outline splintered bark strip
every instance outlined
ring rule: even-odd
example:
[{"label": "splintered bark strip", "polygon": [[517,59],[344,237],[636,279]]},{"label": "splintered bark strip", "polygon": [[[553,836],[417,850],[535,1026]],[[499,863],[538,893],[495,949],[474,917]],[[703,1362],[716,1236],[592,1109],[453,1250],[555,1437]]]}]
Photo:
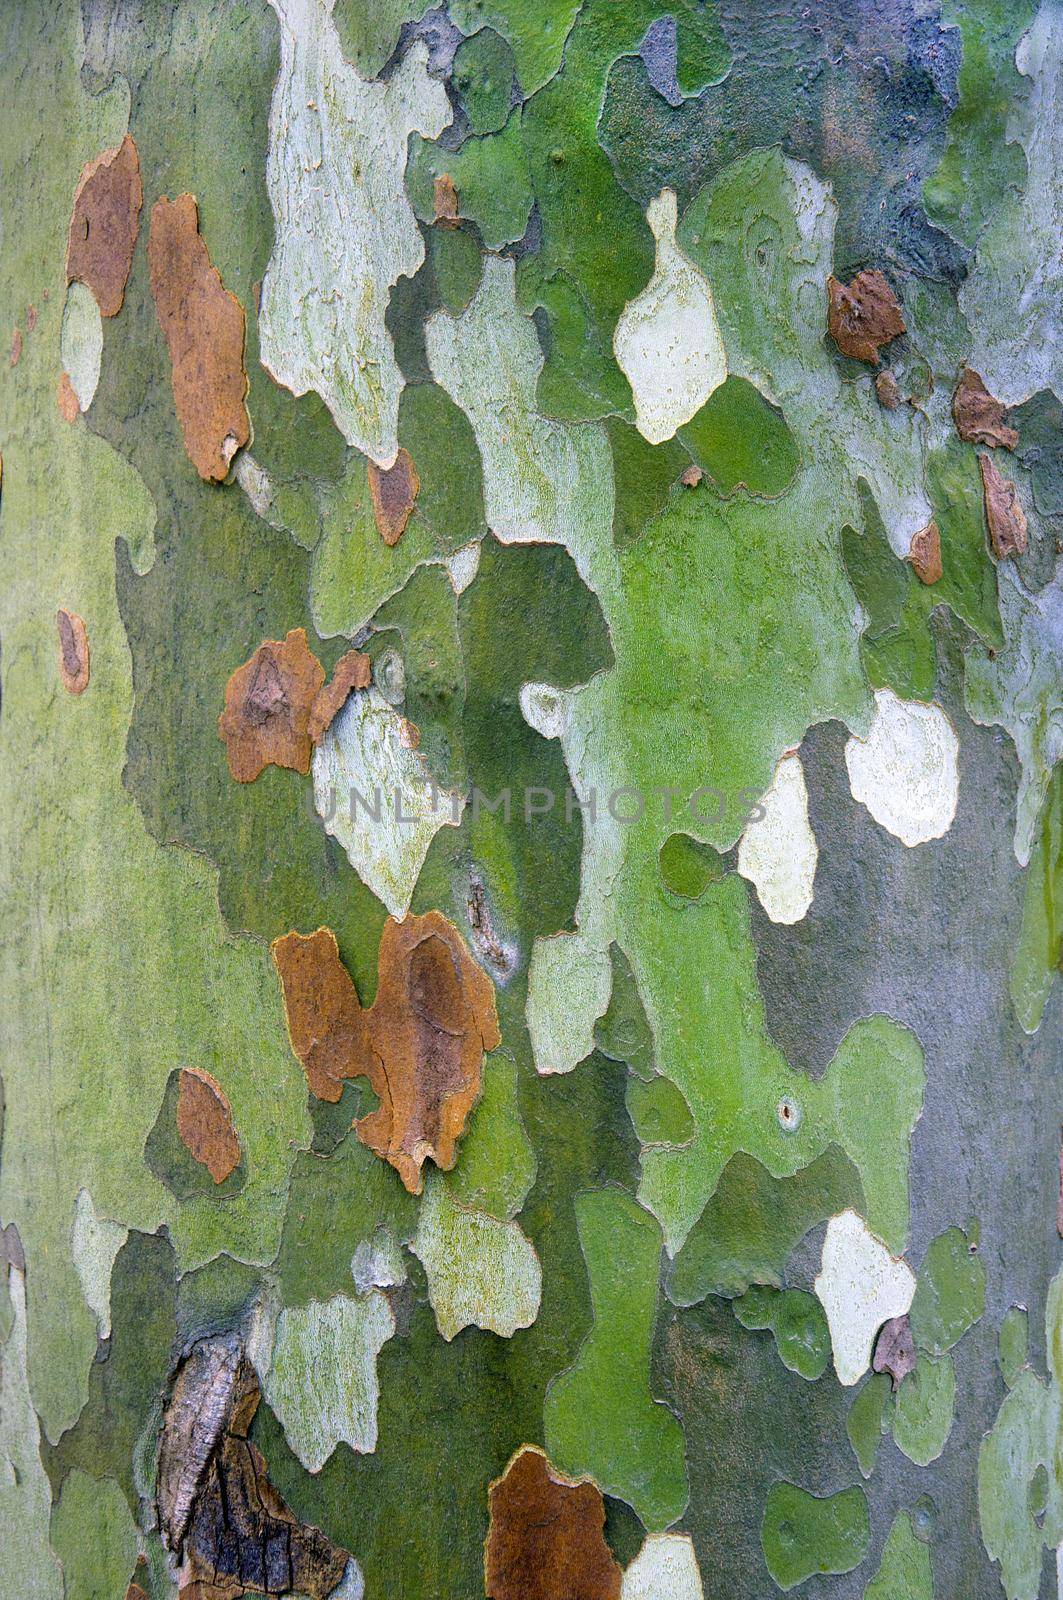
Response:
[{"label": "splintered bark strip", "polygon": [[459,932],[439,911],[386,922],[380,946],[378,991],[372,1008],[360,1007],[354,984],[340,960],[334,935],[327,928],[305,937],[293,932],[275,941],[271,949],[283,987],[290,1039],[314,1094],[333,1102],[339,1099],[344,1079],[366,1075],[381,1103],[355,1124],[359,1139],[396,1169],[409,1193],[421,1193],[424,1161],[430,1157],[441,1169],[450,1170],[457,1161],[457,1142],[481,1091],[482,1056],[500,1043],[492,981],[469,955]]},{"label": "splintered bark strip", "polygon": [[59,639],[59,661],[61,681],[69,693],[76,695],[83,693],[89,682],[90,663],[89,646],[86,625],[79,615],[61,607],[57,612],[56,620]]},{"label": "splintered bark strip", "polygon": [[1022,554],[1027,549],[1027,521],[1014,483],[1000,472],[991,456],[980,454],[979,460],[983,483],[985,512],[994,554],[999,560]]},{"label": "splintered bark strip", "polygon": [[92,291],[103,317],[113,317],[122,306],[138,232],[143,196],[138,152],[132,136],[127,134],[119,147],[105,150],[84,167],[75,193],[68,236],[66,269],[67,281],[81,281]]},{"label": "splintered bark strip", "polygon": [[318,743],[352,692],[368,688],[371,680],[371,658],[363,652],[352,650],[345,653],[337,663],[331,679],[316,695],[309,717],[308,732],[311,742]]},{"label": "splintered bark strip", "polygon": [[282,985],[288,1030],[292,1048],[304,1068],[310,1090],[318,1098],[335,1104],[341,1097],[344,1078],[370,1074],[366,1018],[352,980],[339,955],[336,938],[330,929],[320,928],[307,937],[293,931],[275,940],[270,948]]},{"label": "splintered bark strip", "polygon": [[911,542],[908,559],[920,582],[930,586],[940,580],[943,572],[941,554],[940,530],[936,522],[932,520],[914,535]]},{"label": "splintered bark strip", "polygon": [[512,1457],[504,1474],[489,1485],[489,1526],[485,1546],[485,1590],[488,1600],[618,1600],[621,1590],[621,1570],[604,1538],[605,1506],[600,1489],[590,1479],[571,1480],[556,1470],[542,1450],[527,1444]]},{"label": "splintered bark strip", "polygon": [[247,1437],[260,1399],[258,1378],[234,1335],[198,1340],[178,1369],[163,1420],[158,1461],[156,1499],[163,1542],[181,1563],[177,1576],[181,1600],[237,1600],[248,1594],[279,1596],[297,1593],[311,1600],[327,1600],[342,1580],[350,1555],[315,1527],[300,1523],[271,1484],[263,1455]]},{"label": "splintered bark strip", "polygon": [[400,448],[393,466],[385,471],[370,460],[368,467],[368,477],[377,528],[385,544],[390,547],[396,544],[404,532],[414,507],[419,489],[419,478],[410,456],[404,448]]},{"label": "splintered bark strip", "polygon": [[1006,424],[1006,407],[988,392],[980,375],[969,368],[965,368],[953,396],[952,409],[957,432],[963,440],[991,447],[1003,447],[1013,451],[1018,442],[1018,432]]},{"label": "splintered bark strip", "polygon": [[828,279],[828,330],[843,354],[877,366],[880,348],[906,331],[901,308],[884,275],[878,269],[858,273],[847,287],[832,275]]},{"label": "splintered bark strip", "polygon": [[153,207],[148,250],[152,293],[171,359],[174,401],[187,453],[204,481],[223,481],[235,454],[250,438],[250,423],[245,401],[249,385],[244,366],[245,319],[241,303],[224,286],[199,230],[197,202],[188,192],[171,201],[163,196]]},{"label": "splintered bark strip", "polygon": [[189,1068],[180,1072],[176,1119],[179,1136],[193,1158],[207,1169],[216,1185],[224,1182],[238,1167],[241,1157],[240,1145],[234,1128],[230,1103],[224,1092],[212,1075],[201,1069]]},{"label": "splintered bark strip", "polygon": [[218,720],[219,736],[225,741],[231,777],[238,782],[252,782],[270,764],[308,774],[313,749],[309,729],[312,708],[324,682],[324,670],[309,648],[305,628],[291,629],[283,641],[267,640],[229,678],[225,694],[225,706]]}]

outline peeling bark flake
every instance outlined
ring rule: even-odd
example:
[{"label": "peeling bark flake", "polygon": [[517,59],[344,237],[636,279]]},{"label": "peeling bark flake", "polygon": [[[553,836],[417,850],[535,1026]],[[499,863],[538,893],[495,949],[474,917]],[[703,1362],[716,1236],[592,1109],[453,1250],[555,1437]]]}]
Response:
[{"label": "peeling bark flake", "polygon": [[404,532],[413,510],[420,487],[419,478],[411,458],[405,448],[400,448],[392,468],[383,469],[371,460],[368,466],[368,477],[377,528],[384,543],[390,547],[396,545]]},{"label": "peeling bark flake", "polygon": [[122,306],[138,232],[143,196],[139,158],[134,140],[128,133],[118,148],[108,149],[85,165],[75,192],[68,237],[66,272],[68,281],[81,281],[92,291],[103,317],[113,317]]},{"label": "peeling bark flake", "polygon": [[693,463],[684,468],[679,480],[683,486],[690,488],[697,487],[702,481],[704,477],[704,471],[697,465]]},{"label": "peeling bark flake", "polygon": [[230,676],[225,693],[225,706],[218,720],[219,736],[226,742],[230,774],[236,782],[252,782],[269,763],[305,774],[309,772],[312,750],[309,719],[324,681],[324,670],[309,648],[305,628],[291,629],[283,641],[267,640]]},{"label": "peeling bark flake", "polygon": [[216,1185],[223,1183],[238,1167],[241,1157],[240,1145],[234,1128],[230,1103],[224,1092],[212,1075],[201,1069],[189,1068],[181,1070],[176,1118],[179,1136],[193,1158],[207,1169]]},{"label": "peeling bark flake", "polygon": [[916,1366],[916,1354],[908,1314],[892,1318],[884,1323],[878,1335],[872,1361],[873,1370],[877,1373],[888,1372],[891,1378],[892,1386],[895,1390],[907,1374]]},{"label": "peeling bark flake", "polygon": [[1027,521],[1014,483],[1000,472],[990,455],[979,454],[979,462],[983,481],[985,512],[994,556],[1001,560],[1023,553],[1027,547]]},{"label": "peeling bark flake", "polygon": [[422,1192],[424,1161],[430,1157],[442,1170],[452,1170],[468,1114],[480,1096],[482,1057],[500,1043],[492,981],[469,955],[458,930],[438,911],[386,922],[379,952],[379,982],[373,1007],[363,1011],[330,929],[321,929],[306,938],[294,932],[277,939],[271,947],[283,987],[291,1041],[315,1095],[336,1102],[345,1078],[367,1076],[381,1104],[355,1124],[359,1140],[394,1167],[410,1194]]},{"label": "peeling bark flake", "polygon": [[371,680],[371,656],[357,650],[350,650],[343,655],[337,663],[330,681],[319,690],[311,708],[308,726],[309,737],[314,744],[318,743],[344,705],[351,692],[368,688]]},{"label": "peeling bark flake", "polygon": [[251,427],[245,401],[249,386],[244,366],[244,310],[235,296],[226,290],[199,231],[198,208],[195,198],[186,192],[173,201],[163,197],[153,206],[148,250],[152,293],[171,358],[174,401],[187,453],[204,481],[223,481],[237,450],[248,442]]},{"label": "peeling bark flake", "polygon": [[1006,409],[1002,403],[989,393],[980,375],[966,366],[953,396],[952,408],[955,425],[961,439],[978,444],[1014,450],[1018,442],[1018,432],[1005,423]]},{"label": "peeling bark flake", "polygon": [[293,1051],[302,1064],[310,1090],[318,1098],[335,1104],[341,1097],[344,1078],[370,1074],[366,1019],[351,978],[341,960],[335,936],[330,929],[320,928],[307,937],[293,931],[275,940],[270,948],[282,985],[289,1036]]},{"label": "peeling bark flake", "polygon": [[60,649],[60,674],[63,685],[70,694],[80,695],[88,685],[90,668],[89,648],[86,625],[79,615],[60,607],[56,617]]},{"label": "peeling bark flake", "polygon": [[828,279],[828,326],[830,334],[843,354],[877,366],[880,348],[907,331],[901,308],[884,275],[878,269],[858,273],[847,287],[832,275]]},{"label": "peeling bark flake", "polygon": [[178,1371],[162,1426],[157,1482],[157,1504],[164,1543],[181,1561],[178,1578],[180,1600],[239,1600],[246,1594],[278,1596],[295,1592],[309,1600],[326,1600],[344,1577],[349,1553],[333,1544],[318,1528],[300,1524],[269,1481],[265,1460],[248,1435],[260,1398],[259,1380],[237,1341],[230,1336],[198,1341]]},{"label": "peeling bark flake", "polygon": [[917,576],[924,585],[932,585],[940,580],[943,572],[941,554],[940,530],[935,520],[931,520],[925,527],[913,535],[909,551],[908,559]]},{"label": "peeling bark flake", "polygon": [[65,370],[61,375],[57,386],[56,397],[57,406],[63,420],[70,424],[75,421],[80,413],[80,404],[68,374]]},{"label": "peeling bark flake", "polygon": [[883,408],[891,411],[897,409],[902,403],[902,396],[895,376],[892,370],[888,368],[879,373],[875,381],[876,394]]},{"label": "peeling bark flake", "polygon": [[605,1508],[602,1493],[591,1479],[571,1480],[556,1470],[542,1450],[527,1444],[513,1456],[502,1476],[489,1485],[489,1527],[485,1547],[485,1590],[488,1600],[620,1600],[621,1572],[603,1535]]},{"label": "peeling bark flake", "polygon": [[449,173],[442,173],[435,177],[433,198],[434,206],[434,221],[445,227],[457,227],[460,221],[458,195],[454,182]]}]

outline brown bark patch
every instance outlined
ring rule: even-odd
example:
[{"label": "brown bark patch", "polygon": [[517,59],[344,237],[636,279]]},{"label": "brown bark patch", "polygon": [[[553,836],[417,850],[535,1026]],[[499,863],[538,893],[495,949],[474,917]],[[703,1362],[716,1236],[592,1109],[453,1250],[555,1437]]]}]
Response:
[{"label": "brown bark patch", "polygon": [[12,338],[10,356],[10,363],[11,367],[15,367],[21,358],[23,346],[23,338],[21,330],[18,326],[15,326],[12,333]]},{"label": "brown bark patch", "polygon": [[450,174],[445,173],[435,176],[433,199],[434,205],[434,221],[446,227],[456,227],[459,222],[459,206],[457,190]]},{"label": "brown bark patch", "polygon": [[990,456],[981,453],[979,460],[983,482],[985,511],[993,552],[999,560],[1023,553],[1027,546],[1027,522],[1015,484],[1001,473]]},{"label": "brown bark patch", "polygon": [[386,922],[380,948],[378,989],[372,1008],[362,1010],[352,980],[340,961],[334,935],[325,928],[306,938],[290,932],[271,946],[284,991],[290,1039],[315,1095],[336,1102],[345,1078],[367,1076],[381,1103],[355,1124],[359,1139],[396,1169],[409,1193],[421,1193],[423,1162],[430,1157],[441,1169],[450,1170],[457,1161],[457,1142],[481,1090],[482,1057],[500,1043],[492,981],[470,957],[458,930],[438,911]]},{"label": "brown bark patch", "polygon": [[57,612],[56,620],[59,640],[59,661],[61,681],[69,693],[78,695],[85,691],[89,681],[90,663],[88,639],[86,625],[79,615],[61,607]]},{"label": "brown bark patch", "polygon": [[368,468],[369,484],[377,528],[385,544],[390,547],[396,544],[404,532],[415,504],[419,488],[419,478],[411,458],[405,448],[400,448],[393,466],[389,469],[382,469],[370,460]]},{"label": "brown bark patch", "polygon": [[932,520],[912,537],[908,559],[920,581],[928,586],[939,581],[943,574],[940,531],[936,521]]},{"label": "brown bark patch", "polygon": [[897,409],[902,403],[902,396],[894,373],[888,368],[878,374],[875,381],[876,393],[880,403],[887,410]]},{"label": "brown bark patch", "polygon": [[489,1485],[489,1528],[485,1546],[485,1590],[488,1600],[619,1600],[622,1572],[604,1538],[605,1507],[601,1492],[591,1480],[571,1480],[556,1470],[542,1450],[528,1444],[512,1458],[503,1475]]},{"label": "brown bark patch", "polygon": [[960,438],[966,441],[993,447],[1000,446],[1013,451],[1018,442],[1018,432],[1005,424],[1006,410],[1003,404],[988,392],[980,375],[969,368],[965,368],[953,396],[952,408],[955,425]]},{"label": "brown bark patch", "polygon": [[80,413],[80,403],[74,390],[68,374],[64,371],[61,375],[57,386],[56,397],[57,406],[63,420],[70,424],[75,421]]},{"label": "brown bark patch", "polygon": [[698,486],[704,478],[704,472],[697,464],[693,463],[684,468],[680,476],[680,481],[684,487],[692,488]]},{"label": "brown bark patch", "polygon": [[878,269],[858,273],[847,287],[832,275],[828,279],[828,330],[843,354],[877,366],[880,348],[906,331],[901,308],[884,275]]},{"label": "brown bark patch", "polygon": [[37,324],[38,316],[37,310],[35,306],[31,304],[27,309],[27,331],[31,334],[35,329]]},{"label": "brown bark patch", "polygon": [[352,980],[339,955],[336,938],[330,929],[321,928],[307,937],[293,931],[275,940],[270,948],[282,985],[291,1047],[304,1068],[310,1090],[317,1097],[335,1104],[340,1099],[345,1078],[370,1074],[366,1018]]},{"label": "brown bark patch", "polygon": [[916,1365],[916,1354],[908,1314],[887,1320],[880,1330],[873,1354],[873,1370],[877,1373],[888,1372],[891,1378],[892,1386],[895,1390],[904,1378]]},{"label": "brown bark patch", "polygon": [[371,657],[363,652],[352,650],[345,653],[337,663],[330,681],[320,689],[315,698],[309,715],[308,734],[313,743],[319,742],[353,690],[365,690],[371,682]]},{"label": "brown bark patch", "polygon": [[174,401],[187,453],[204,481],[223,481],[234,455],[250,438],[250,423],[245,401],[249,383],[244,367],[245,318],[241,303],[224,286],[199,230],[196,198],[186,192],[173,201],[163,197],[153,206],[148,250],[152,293],[171,359]]},{"label": "brown bark patch", "polygon": [[319,1529],[299,1522],[269,1481],[265,1459],[247,1436],[261,1397],[257,1377],[237,1341],[230,1336],[199,1340],[178,1370],[164,1417],[160,1442],[156,1495],[163,1541],[179,1560],[178,1584],[181,1600],[237,1600],[248,1594],[275,1596],[297,1593],[311,1600],[326,1600],[342,1579],[349,1553],[333,1544]]},{"label": "brown bark patch", "polygon": [[133,138],[128,133],[119,147],[106,150],[84,166],[75,194],[68,236],[66,271],[68,281],[81,281],[92,291],[103,317],[113,317],[122,306],[138,232],[143,196],[138,152]]},{"label": "brown bark patch", "polygon": [[309,727],[311,711],[324,682],[324,670],[308,646],[305,628],[289,630],[284,641],[267,640],[229,678],[225,694],[225,706],[218,720],[219,735],[226,743],[230,773],[237,782],[252,782],[269,763],[305,774],[309,771],[312,749]]},{"label": "brown bark patch", "polygon": [[215,1184],[222,1184],[238,1167],[241,1157],[240,1145],[234,1128],[230,1103],[224,1092],[212,1075],[200,1069],[181,1069],[176,1117],[179,1136],[193,1158],[208,1170]]}]

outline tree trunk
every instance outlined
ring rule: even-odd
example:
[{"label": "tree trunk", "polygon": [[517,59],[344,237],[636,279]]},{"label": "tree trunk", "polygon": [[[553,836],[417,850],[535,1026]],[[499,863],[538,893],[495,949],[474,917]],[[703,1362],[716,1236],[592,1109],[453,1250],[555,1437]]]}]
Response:
[{"label": "tree trunk", "polygon": [[222,0],[16,0],[0,17],[0,298],[11,336],[0,393],[0,872],[0,1595],[45,1600],[237,1600],[244,1595],[422,1600],[756,1600],[800,1586],[808,1600],[1053,1596],[1063,1549],[1063,1280],[1059,1268],[1063,878],[1063,11],[1049,0],[781,0]]}]

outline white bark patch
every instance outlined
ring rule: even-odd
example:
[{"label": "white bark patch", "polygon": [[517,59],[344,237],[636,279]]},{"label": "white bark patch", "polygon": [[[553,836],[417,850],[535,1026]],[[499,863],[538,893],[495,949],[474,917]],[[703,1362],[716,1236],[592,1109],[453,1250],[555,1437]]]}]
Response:
[{"label": "white bark patch", "polygon": [[336,1296],[326,1302],[282,1309],[277,1323],[270,1367],[262,1387],[267,1401],[283,1427],[288,1444],[308,1472],[319,1472],[342,1439],[357,1453],[376,1450],[378,1390],[376,1363],[378,1352],[396,1329],[388,1299],[375,1291],[360,1299]]},{"label": "white bark patch", "polygon": [[376,686],[350,696],[316,748],[312,764],[315,805],[328,833],[340,843],[359,876],[395,917],[401,919],[408,910],[419,873],[434,835],[444,825],[458,825],[464,797],[437,789],[422,757],[409,746],[409,724],[384,698]]},{"label": "white bark patch", "polygon": [[61,323],[60,350],[61,360],[82,413],[87,411],[93,399],[100,377],[103,343],[102,317],[95,296],[85,284],[75,280],[69,285]]},{"label": "white bark patch", "polygon": [[324,400],[347,441],[387,468],[398,454],[397,419],[403,381],[384,320],[392,288],[401,276],[414,276],[424,259],[424,244],[403,186],[409,135],[415,131],[435,140],[453,117],[443,85],[427,76],[428,46],[416,41],[388,82],[365,81],[345,59],[332,15],[334,0],[270,0],[280,20],[280,65],[270,111],[267,181],[277,234],[263,284],[259,326],[263,366],[298,396],[314,389]]},{"label": "white bark patch", "polygon": [[477,540],[460,549],[445,562],[451,584],[456,594],[460,596],[476,577],[481,557],[481,546]]},{"label": "white bark patch", "polygon": [[389,1228],[380,1224],[369,1239],[361,1241],[356,1248],[351,1263],[351,1270],[357,1292],[362,1296],[375,1288],[390,1288],[400,1286],[406,1280],[406,1267],[401,1248]]},{"label": "white bark patch", "polygon": [[749,823],[739,842],[737,860],[738,872],[753,884],[766,915],[777,924],[792,924],[802,920],[812,903],[818,848],[809,820],[807,790],[800,757],[794,753],[785,755],[777,765],[772,785],[760,802],[766,815]]},{"label": "white bark patch", "polygon": [[96,1317],[98,1337],[107,1339],[111,1331],[110,1293],[113,1264],[129,1233],[126,1228],[111,1221],[97,1217],[89,1190],[82,1188],[77,1194],[72,1235],[72,1258],[88,1305]]},{"label": "white bark patch", "polygon": [[474,1325],[506,1338],[536,1321],[541,1297],[541,1266],[534,1248],[514,1221],[502,1222],[482,1212],[466,1209],[453,1200],[442,1179],[429,1175],[412,1249],[426,1270],[429,1297],[441,1336],[449,1342],[466,1326]]},{"label": "white bark patch", "polygon": [[677,204],[675,192],[667,187],[649,205],[645,216],[657,242],[655,270],[646,288],[626,305],[614,332],[614,351],[618,364],[631,384],[635,403],[637,427],[646,439],[655,444],[673,437],[679,427],[691,420],[727,375],[727,361],[709,282],[676,244]]},{"label": "white bark patch", "polygon": [[834,1365],[841,1384],[853,1386],[870,1366],[875,1336],[882,1324],[909,1311],[917,1280],[905,1260],[891,1256],[886,1246],[871,1233],[861,1216],[848,1209],[828,1222],[822,1253],[821,1270],[814,1283],[815,1292],[824,1307],[832,1339]]},{"label": "white bark patch", "polygon": [[853,736],[846,742],[845,755],[851,793],[883,828],[911,847],[945,835],[952,823],[957,809],[959,781],[957,736],[944,712],[935,704],[901,700],[889,688],[875,691],[876,711],[866,740]]},{"label": "white bark patch", "polygon": [[690,1535],[666,1534],[649,1534],[638,1554],[626,1569],[621,1583],[621,1600],[703,1600],[703,1588],[692,1541]]}]

